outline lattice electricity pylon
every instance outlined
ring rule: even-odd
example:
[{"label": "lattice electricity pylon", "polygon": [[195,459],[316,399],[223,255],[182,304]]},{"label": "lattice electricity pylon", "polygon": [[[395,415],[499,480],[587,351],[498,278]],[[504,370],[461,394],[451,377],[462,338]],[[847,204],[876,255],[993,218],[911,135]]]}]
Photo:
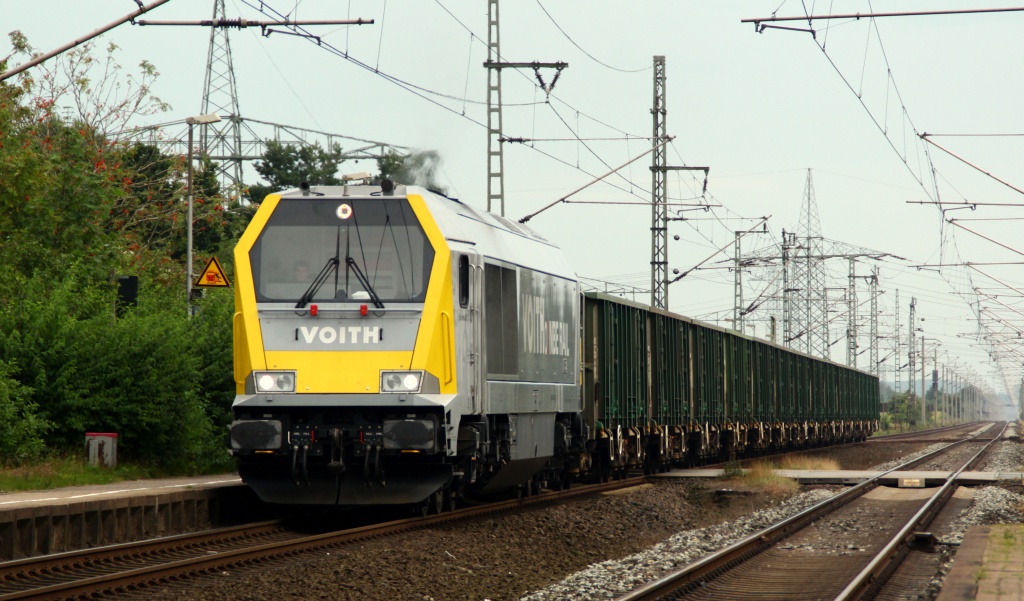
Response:
[{"label": "lattice electricity pylon", "polygon": [[[301,146],[318,145],[322,148],[333,148],[335,144],[342,145],[342,160],[376,160],[392,153],[404,155],[409,153],[409,148],[389,143],[260,120],[237,117],[237,123],[242,135],[240,143],[241,151],[238,156],[239,161],[263,160],[268,141],[274,141],[286,146]],[[156,146],[165,155],[185,155],[187,151],[187,128],[184,119],[140,128],[120,134],[122,138]]]},{"label": "lattice electricity pylon", "polygon": [[[826,268],[829,261],[864,258],[878,260],[895,255],[824,238],[821,234],[811,178],[809,170],[798,232],[783,232],[782,248],[766,247],[735,260],[736,268],[750,271],[762,269],[758,279],[770,283],[769,290],[762,294],[761,300],[741,309],[741,316],[753,312],[757,306],[765,306],[768,318],[782,323],[782,336],[778,343],[819,357],[830,358],[830,330],[837,318],[831,316],[836,308],[847,316],[847,335],[857,337],[857,328],[855,322],[857,294],[849,288],[851,277],[847,274],[831,274]],[[857,350],[856,341],[848,341],[847,348]],[[853,356],[849,350],[847,360],[852,363]]]},{"label": "lattice electricity pylon", "polygon": [[804,352],[816,356],[828,358],[830,354],[830,340],[828,324],[828,300],[824,257],[825,251],[818,214],[811,170],[808,169],[804,198],[798,228],[798,244],[791,262],[790,282],[801,286],[802,308],[791,312],[792,326],[795,332],[804,332]]},{"label": "lattice electricity pylon", "polygon": [[[295,146],[317,145],[329,150],[343,143],[352,145],[342,149],[341,160],[378,159],[393,153],[407,155],[410,149],[389,143],[243,117],[240,112],[228,32],[231,27],[238,27],[239,20],[226,19],[224,0],[214,0],[213,21],[196,22],[195,25],[212,25],[208,54],[201,114],[217,113],[222,119],[219,123],[200,125],[199,130],[198,148],[188,149],[186,141],[188,129],[183,119],[120,132],[122,138],[156,146],[162,153],[186,156],[206,156],[217,165],[219,180],[226,194],[233,196],[244,186],[243,161],[263,160],[268,140]],[[152,25],[173,24],[169,22],[148,22]]]},{"label": "lattice electricity pylon", "polygon": [[[223,121],[201,127],[199,136],[200,152],[217,163],[222,186],[237,189],[243,185],[242,170],[242,148],[241,117],[229,38],[227,28],[211,27],[201,110],[200,114],[218,113]],[[225,0],[214,0],[213,20],[226,20]]]}]

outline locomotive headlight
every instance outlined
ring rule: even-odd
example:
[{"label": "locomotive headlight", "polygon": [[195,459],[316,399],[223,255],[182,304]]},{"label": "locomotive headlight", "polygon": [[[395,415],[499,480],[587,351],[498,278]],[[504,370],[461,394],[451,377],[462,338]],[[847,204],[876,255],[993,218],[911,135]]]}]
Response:
[{"label": "locomotive headlight", "polygon": [[282,372],[278,371],[276,372],[254,372],[254,378],[256,386],[256,391],[260,393],[277,392],[295,392],[295,372],[291,371]]},{"label": "locomotive headlight", "polygon": [[383,393],[419,393],[423,376],[423,371],[382,371],[380,391]]}]

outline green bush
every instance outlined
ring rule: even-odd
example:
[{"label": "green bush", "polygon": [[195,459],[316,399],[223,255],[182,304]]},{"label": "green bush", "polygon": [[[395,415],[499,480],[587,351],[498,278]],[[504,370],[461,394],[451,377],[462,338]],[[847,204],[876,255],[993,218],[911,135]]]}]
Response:
[{"label": "green bush", "polygon": [[[203,471],[230,467],[225,441],[233,390],[231,356],[231,291],[217,291],[199,303],[200,312],[190,319],[184,304],[185,210],[181,156],[161,155],[158,148],[110,139],[102,132],[122,129],[87,119],[86,111],[78,111],[79,121],[62,116],[65,108],[23,80],[15,85],[0,81],[0,241],[0,421],[0,463],[23,463],[47,450],[70,457],[80,455],[85,431],[117,431],[120,459],[167,472]],[[225,204],[219,196],[214,164],[203,160],[195,178],[194,250],[199,258],[228,251],[256,208]],[[74,69],[54,75],[91,84],[73,97],[90,107],[117,99],[114,67],[96,78]],[[139,277],[139,305],[116,316],[114,275],[131,274]],[[148,86],[138,87],[132,111],[144,110],[148,103]],[[28,56],[32,48],[20,37],[16,49]],[[144,63],[142,81],[150,81],[156,72]],[[82,60],[77,64],[85,69],[96,61]]]},{"label": "green bush", "polygon": [[49,428],[49,423],[38,414],[38,408],[31,398],[31,389],[22,385],[12,377],[14,370],[12,366],[0,360],[0,423],[6,424],[0,437],[0,465],[12,465],[41,456],[46,451],[43,437]]},{"label": "green bush", "polygon": [[183,303],[158,290],[141,292],[145,301],[115,320],[112,287],[85,286],[76,280],[73,272],[47,294],[28,294],[24,301],[0,313],[0,341],[0,354],[22,366],[19,379],[32,388],[30,398],[53,426],[48,441],[61,450],[79,449],[86,431],[110,431],[119,433],[119,456],[125,460],[145,463],[171,471],[199,471],[227,466],[223,434],[231,398],[224,395],[224,378],[231,379],[230,317],[223,318],[224,309],[214,302],[195,319],[188,319]]}]

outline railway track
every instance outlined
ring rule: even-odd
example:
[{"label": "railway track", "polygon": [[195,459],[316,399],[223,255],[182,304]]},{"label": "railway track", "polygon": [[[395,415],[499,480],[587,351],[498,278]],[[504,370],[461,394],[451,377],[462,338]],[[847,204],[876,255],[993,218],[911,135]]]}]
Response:
[{"label": "railway track", "polygon": [[366,540],[435,526],[449,522],[515,511],[522,507],[632,487],[643,483],[644,477],[634,477],[600,484],[582,485],[566,490],[465,508],[425,517],[416,517],[321,534],[307,535],[288,530],[281,521],[274,521],[85,550],[0,563],[0,601],[93,599],[138,592],[148,587],[159,586],[211,573],[217,573],[319,550],[333,548]]},{"label": "railway track", "polygon": [[[954,442],[977,429],[977,423],[958,424],[920,431],[874,436],[864,441],[833,445],[792,450],[782,450],[776,453],[771,453],[750,457],[745,457],[738,460],[740,466],[746,466],[753,462],[764,460],[772,460],[787,456],[797,456],[830,452],[859,447],[868,447],[879,444],[899,444],[903,443],[922,444],[930,444],[944,442]],[[698,466],[709,469],[726,467],[732,462],[715,462]]]},{"label": "railway track", "polygon": [[[730,599],[745,598],[790,600],[826,598],[840,600],[860,599],[877,594],[913,547],[934,544],[934,538],[924,530],[954,493],[956,475],[977,465],[1000,436],[1006,425],[1002,424],[996,433],[993,425],[973,438],[959,441],[883,473],[807,510],[620,597],[617,601],[633,601],[661,599]],[[928,465],[942,470],[939,456],[962,449],[971,449],[939,488],[890,488],[878,487],[879,478],[886,473]]]},{"label": "railway track", "polygon": [[885,435],[873,436],[867,439],[866,443],[891,442],[935,442],[954,441],[958,439],[957,434],[972,432],[971,427],[977,424],[973,422],[968,424],[957,424],[913,432],[907,432]]}]

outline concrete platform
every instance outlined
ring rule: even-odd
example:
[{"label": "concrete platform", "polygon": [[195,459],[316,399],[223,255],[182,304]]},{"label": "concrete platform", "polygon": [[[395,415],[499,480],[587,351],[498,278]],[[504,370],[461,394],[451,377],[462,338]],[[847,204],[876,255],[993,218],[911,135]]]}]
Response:
[{"label": "concrete platform", "polygon": [[0,494],[0,561],[100,546],[187,532],[257,517],[262,513],[262,504],[236,475],[231,475],[134,481],[50,490]]},{"label": "concrete platform", "polygon": [[[802,484],[840,484],[855,485],[876,475],[880,472],[864,470],[799,470],[777,469],[776,474],[796,480]],[[925,486],[934,486],[941,485],[951,476],[953,472],[939,471],[902,471],[889,473],[881,479],[882,484],[899,486],[901,479],[907,485],[914,486],[913,480],[923,480]],[[956,481],[966,485],[1013,481],[1021,482],[1024,478],[1024,472],[962,472]],[[654,477],[685,478],[719,478],[724,474],[724,469],[680,469],[657,475]]]},{"label": "concrete platform", "polygon": [[989,601],[1007,601],[1024,599],[1024,524],[973,526],[969,528],[958,551],[952,568],[936,601],[959,601],[966,600]]}]

